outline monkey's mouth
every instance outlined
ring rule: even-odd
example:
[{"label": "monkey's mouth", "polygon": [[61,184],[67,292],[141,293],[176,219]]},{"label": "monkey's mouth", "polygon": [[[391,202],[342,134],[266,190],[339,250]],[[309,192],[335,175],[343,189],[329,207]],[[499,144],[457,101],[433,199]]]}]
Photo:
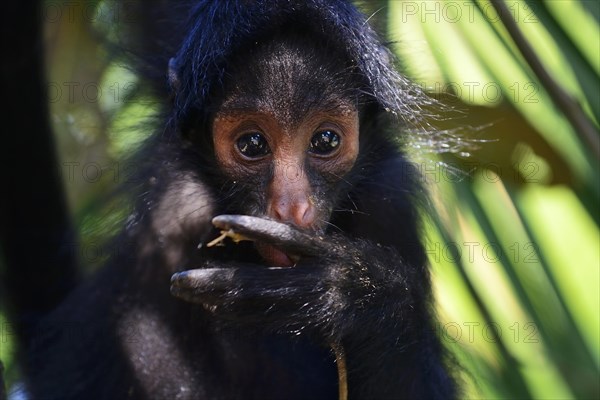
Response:
[{"label": "monkey's mouth", "polygon": [[273,267],[277,267],[284,268],[291,267],[298,261],[298,257],[293,255],[288,254],[275,247],[271,245],[260,242],[255,242],[255,247],[260,255],[266,262],[269,266]]}]

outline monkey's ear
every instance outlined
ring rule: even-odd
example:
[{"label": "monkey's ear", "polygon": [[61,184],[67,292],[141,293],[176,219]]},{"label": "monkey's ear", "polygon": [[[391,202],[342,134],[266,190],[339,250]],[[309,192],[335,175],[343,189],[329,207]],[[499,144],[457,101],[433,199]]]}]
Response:
[{"label": "monkey's ear", "polygon": [[179,80],[177,64],[175,58],[170,58],[168,65],[168,79],[171,90],[171,95],[175,95],[177,91],[179,91],[181,84],[180,80]]}]

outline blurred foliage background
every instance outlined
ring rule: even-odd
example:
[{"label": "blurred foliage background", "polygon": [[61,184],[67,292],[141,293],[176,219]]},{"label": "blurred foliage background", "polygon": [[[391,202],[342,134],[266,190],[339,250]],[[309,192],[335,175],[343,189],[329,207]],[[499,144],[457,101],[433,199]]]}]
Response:
[{"label": "blurred foliage background", "polygon": [[480,141],[479,148],[466,154],[452,153],[439,154],[437,167],[420,164],[432,187],[439,214],[428,224],[428,250],[433,267],[440,333],[465,368],[466,398],[600,398],[600,306],[599,167],[600,59],[599,2],[555,1],[425,1],[419,2],[394,0],[382,3],[387,30],[405,72],[433,96],[464,114],[462,119],[454,117],[431,122],[445,130],[465,126],[464,137]]},{"label": "blurred foliage background", "polygon": [[[426,219],[427,250],[432,264],[439,334],[460,362],[465,398],[600,398],[600,136],[597,130],[600,118],[600,4],[596,1],[432,1],[375,0],[358,2],[376,28],[390,38],[402,70],[444,106],[425,125],[462,138],[463,145],[424,154],[421,148],[410,149],[429,185],[437,214]],[[130,173],[133,166],[118,162],[149,134],[137,122],[153,113],[152,99],[129,100],[138,89],[136,77],[112,58],[102,39],[111,34],[116,10],[112,1],[47,1],[44,8],[49,102],[65,188],[81,242],[77,254],[86,271],[94,271],[107,257],[100,244],[116,230],[126,210],[107,194]],[[9,386],[19,379],[10,332],[0,309],[0,322],[3,326],[0,353]]]}]

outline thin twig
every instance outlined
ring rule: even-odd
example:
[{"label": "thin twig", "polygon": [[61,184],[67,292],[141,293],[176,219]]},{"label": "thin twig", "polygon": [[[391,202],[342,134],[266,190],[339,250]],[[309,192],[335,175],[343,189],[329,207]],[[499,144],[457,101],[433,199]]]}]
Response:
[{"label": "thin twig", "polygon": [[335,354],[338,374],[339,400],[348,400],[348,392],[347,371],[346,358],[344,350],[342,345],[338,343],[331,343],[330,345]]}]

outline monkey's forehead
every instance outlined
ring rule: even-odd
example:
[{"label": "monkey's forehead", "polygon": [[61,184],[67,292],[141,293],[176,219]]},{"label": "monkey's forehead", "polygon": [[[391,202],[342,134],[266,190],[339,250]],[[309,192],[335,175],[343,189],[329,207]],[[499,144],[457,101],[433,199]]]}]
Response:
[{"label": "monkey's forehead", "polygon": [[232,99],[222,105],[214,116],[213,121],[226,120],[253,119],[260,120],[265,118],[276,121],[283,126],[291,128],[296,128],[301,124],[317,120],[321,121],[326,120],[334,122],[336,119],[345,120],[353,116],[357,115],[358,111],[355,105],[342,99],[325,101],[320,103],[316,102],[307,106],[300,106],[294,103],[288,104],[284,101],[274,104],[271,102],[265,102],[258,98],[251,96]]}]

